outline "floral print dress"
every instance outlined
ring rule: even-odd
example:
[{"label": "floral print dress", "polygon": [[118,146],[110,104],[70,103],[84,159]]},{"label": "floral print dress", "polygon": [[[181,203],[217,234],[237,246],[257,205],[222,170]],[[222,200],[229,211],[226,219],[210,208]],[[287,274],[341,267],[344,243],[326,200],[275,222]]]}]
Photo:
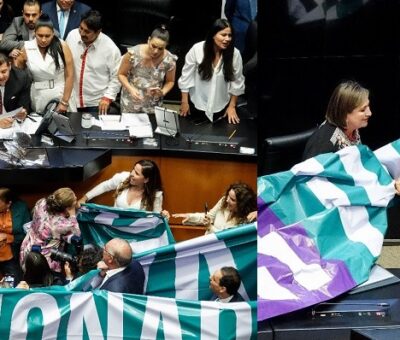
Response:
[{"label": "floral print dress", "polygon": [[137,89],[144,100],[135,100],[125,88],[122,88],[121,95],[121,113],[154,113],[154,106],[162,106],[163,97],[155,97],[148,94],[148,89],[156,87],[162,88],[165,80],[166,73],[174,69],[176,65],[177,56],[167,51],[163,60],[155,67],[143,66],[144,59],[140,52],[141,45],[137,45],[127,50],[130,55],[131,68],[127,76],[129,83]]},{"label": "floral print dress", "polygon": [[41,252],[46,258],[49,264],[51,270],[59,272],[61,271],[60,263],[51,259],[50,254],[51,249],[62,249],[65,243],[70,241],[70,239],[73,235],[80,236],[81,233],[79,227],[78,222],[75,216],[67,216],[65,213],[51,214],[46,210],[46,199],[41,199],[35,204],[31,226],[26,235],[22,243],[20,253],[20,262],[22,267],[23,267],[25,256],[31,251],[32,245],[37,245],[41,246]]}]

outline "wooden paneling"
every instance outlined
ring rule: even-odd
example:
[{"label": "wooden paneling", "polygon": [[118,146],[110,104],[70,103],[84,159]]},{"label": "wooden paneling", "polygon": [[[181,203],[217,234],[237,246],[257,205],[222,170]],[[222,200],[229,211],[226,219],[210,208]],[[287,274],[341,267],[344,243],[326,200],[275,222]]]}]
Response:
[{"label": "wooden paneling", "polygon": [[[163,208],[167,210],[172,214],[177,213],[204,211],[204,205],[206,201],[210,210],[225,192],[226,188],[233,182],[242,181],[247,183],[256,191],[256,163],[248,163],[212,160],[188,159],[169,157],[118,156],[113,156],[111,164],[100,172],[86,181],[78,183],[62,183],[50,185],[44,185],[41,191],[19,193],[32,209],[37,200],[48,195],[53,191],[63,186],[70,186],[79,198],[92,188],[99,183],[112,177],[115,173],[123,171],[131,171],[134,163],[141,159],[150,159],[156,162],[160,169],[164,190],[164,201]],[[204,231],[195,227],[183,227],[174,231],[174,235],[179,241],[185,239],[203,235]],[[95,198],[90,202],[107,205],[113,205],[113,191]],[[181,224],[181,219],[171,218],[170,224]]]},{"label": "wooden paneling", "polygon": [[[224,161],[192,159],[187,159],[168,157],[118,156],[113,156],[111,164],[100,172],[86,181],[77,183],[75,182],[46,185],[43,178],[43,190],[39,191],[21,193],[20,196],[32,207],[37,199],[46,196],[56,189],[63,186],[68,186],[72,188],[78,197],[80,197],[97,184],[112,177],[116,173],[122,171],[129,171],[133,168],[133,164],[143,158],[150,159],[156,162],[160,169],[164,190],[164,208],[172,212],[184,212],[203,211],[206,200],[210,208],[214,205],[224,192],[229,184],[236,181],[244,181],[256,189],[256,164]],[[94,203],[112,205],[113,203],[113,193],[107,193],[93,200]]]}]

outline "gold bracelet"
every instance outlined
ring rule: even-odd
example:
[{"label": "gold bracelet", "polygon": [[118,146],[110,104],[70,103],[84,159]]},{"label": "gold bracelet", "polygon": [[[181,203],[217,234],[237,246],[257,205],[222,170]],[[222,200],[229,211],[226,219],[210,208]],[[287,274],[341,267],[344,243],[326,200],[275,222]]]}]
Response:
[{"label": "gold bracelet", "polygon": [[68,102],[66,102],[62,100],[60,100],[60,104],[62,104],[64,106],[68,107]]}]

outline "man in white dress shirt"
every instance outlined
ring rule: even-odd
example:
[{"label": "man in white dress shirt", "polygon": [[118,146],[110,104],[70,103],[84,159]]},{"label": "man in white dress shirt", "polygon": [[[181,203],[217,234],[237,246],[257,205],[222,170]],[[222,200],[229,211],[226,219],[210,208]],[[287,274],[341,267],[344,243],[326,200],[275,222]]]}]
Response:
[{"label": "man in white dress shirt", "polygon": [[100,13],[96,10],[92,10],[83,15],[79,28],[71,31],[66,40],[72,52],[75,67],[74,88],[78,104],[78,111],[85,112],[95,112],[101,114],[107,114],[110,105],[115,99],[119,91],[121,86],[117,78],[117,74],[121,58],[120,50],[110,38],[102,32],[102,18]]}]

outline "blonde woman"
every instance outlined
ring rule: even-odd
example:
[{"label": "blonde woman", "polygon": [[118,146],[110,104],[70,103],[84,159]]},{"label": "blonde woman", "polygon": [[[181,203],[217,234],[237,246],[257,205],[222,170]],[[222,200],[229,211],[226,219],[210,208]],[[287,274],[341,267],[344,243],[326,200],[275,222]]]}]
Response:
[{"label": "blonde woman", "polygon": [[32,246],[40,247],[40,251],[46,258],[51,269],[60,273],[61,269],[60,263],[50,259],[51,249],[63,249],[65,242],[71,243],[71,240],[77,240],[81,234],[76,217],[76,208],[77,200],[73,191],[69,188],[60,188],[46,198],[42,198],[35,204],[31,226],[28,231],[21,245],[20,257],[20,261],[22,268],[24,266],[25,258],[28,253],[32,250]]}]

